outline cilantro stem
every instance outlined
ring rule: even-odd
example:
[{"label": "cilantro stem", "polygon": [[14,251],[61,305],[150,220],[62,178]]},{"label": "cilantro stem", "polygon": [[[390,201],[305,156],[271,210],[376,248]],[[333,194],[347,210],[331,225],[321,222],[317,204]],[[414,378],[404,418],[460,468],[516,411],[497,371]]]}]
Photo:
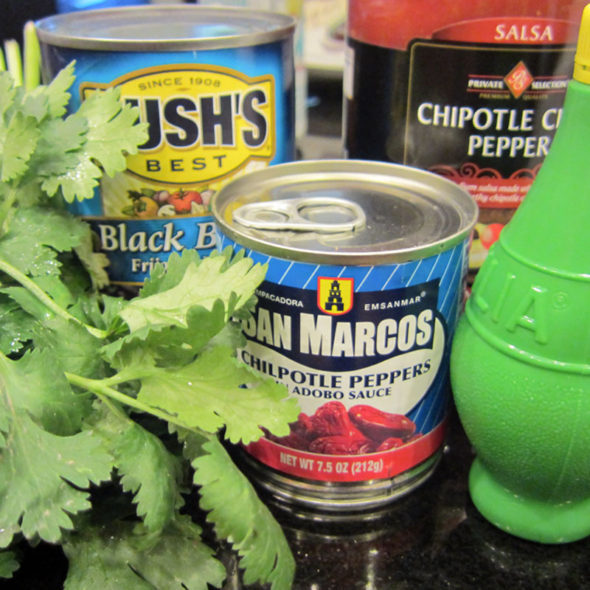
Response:
[{"label": "cilantro stem", "polygon": [[24,83],[26,90],[32,90],[40,85],[40,69],[41,58],[39,42],[36,31],[35,25],[32,21],[28,21],[24,26],[23,34],[24,42]]},{"label": "cilantro stem", "polygon": [[143,403],[136,399],[128,395],[120,393],[119,391],[105,384],[105,380],[99,380],[86,378],[78,375],[66,372],[65,375],[69,383],[90,391],[100,397],[105,396],[144,413],[148,413],[156,417],[180,427],[187,429],[193,430],[193,428],[180,420],[175,416]]},{"label": "cilantro stem", "polygon": [[0,236],[6,232],[7,221],[6,221],[16,200],[17,196],[17,191],[14,187],[10,187],[6,194],[4,198],[0,203]]},{"label": "cilantro stem", "polygon": [[105,331],[86,324],[68,312],[60,306],[50,297],[33,281],[29,277],[7,262],[0,258],[0,270],[4,272],[13,278],[30,292],[49,309],[57,315],[68,321],[72,321],[84,328],[93,336],[100,339],[105,339],[109,333]]},{"label": "cilantro stem", "polygon": [[21,52],[19,43],[13,39],[8,39],[4,41],[4,50],[7,68],[13,78],[15,86],[21,86],[23,82],[23,70]]}]

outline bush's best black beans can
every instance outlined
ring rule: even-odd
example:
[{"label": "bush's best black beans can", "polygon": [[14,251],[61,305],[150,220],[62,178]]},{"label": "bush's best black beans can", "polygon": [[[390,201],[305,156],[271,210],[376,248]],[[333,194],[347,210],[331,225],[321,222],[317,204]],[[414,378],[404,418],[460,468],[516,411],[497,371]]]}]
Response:
[{"label": "bush's best black beans can", "polygon": [[258,303],[252,318],[242,324],[247,343],[238,353],[243,362],[284,384],[300,406],[300,415],[285,438],[268,435],[245,448],[245,457],[258,482],[280,501],[298,503],[308,508],[334,512],[371,509],[409,491],[425,480],[435,468],[443,445],[448,401],[448,361],[451,339],[463,297],[470,235],[477,218],[477,205],[467,192],[452,182],[428,172],[395,164],[350,160],[322,160],[283,164],[250,174],[225,186],[213,199],[212,211],[220,230],[220,248],[230,245],[268,267],[266,278],[257,291]]},{"label": "bush's best black beans can", "polygon": [[51,80],[59,70],[75,59],[75,79],[71,104],[75,109],[89,93],[118,86],[123,100],[138,107],[141,120],[149,123],[149,137],[136,154],[127,157],[127,171],[112,178],[105,177],[94,199],[75,204],[74,212],[88,220],[98,236],[100,248],[110,259],[109,274],[112,283],[140,285],[157,262],[165,263],[171,253],[194,248],[204,256],[215,248],[215,225],[209,210],[210,196],[235,177],[277,163],[295,159],[293,35],[296,22],[289,16],[253,10],[182,5],[162,6],[156,5],[86,11],[52,16],[36,23],[42,47],[44,77]]}]

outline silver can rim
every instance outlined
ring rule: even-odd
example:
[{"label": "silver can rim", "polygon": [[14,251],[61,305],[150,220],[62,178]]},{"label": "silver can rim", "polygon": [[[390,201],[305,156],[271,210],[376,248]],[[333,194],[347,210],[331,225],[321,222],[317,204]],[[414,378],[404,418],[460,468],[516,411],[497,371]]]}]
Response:
[{"label": "silver can rim", "polygon": [[[161,52],[222,49],[261,45],[287,39],[293,35],[296,25],[296,19],[289,15],[267,11],[258,11],[237,7],[219,7],[179,5],[147,5],[88,10],[54,15],[37,20],[35,24],[40,42],[47,45],[72,49],[104,51]],[[219,24],[236,23],[241,25],[244,31],[226,35],[210,36],[190,36],[163,38],[100,35],[100,24],[116,22],[118,26],[127,23],[136,27],[142,19],[148,24],[173,22],[184,24],[189,19],[200,19],[206,18]]]},{"label": "silver can rim", "polygon": [[241,452],[238,459],[246,472],[250,474],[256,485],[272,496],[276,507],[286,511],[296,512],[304,519],[312,518],[321,521],[330,522],[358,519],[361,513],[373,512],[398,500],[412,492],[433,476],[442,459],[444,448],[444,443],[422,462],[391,478],[358,482],[319,482],[282,473],[249,456],[245,450]]}]

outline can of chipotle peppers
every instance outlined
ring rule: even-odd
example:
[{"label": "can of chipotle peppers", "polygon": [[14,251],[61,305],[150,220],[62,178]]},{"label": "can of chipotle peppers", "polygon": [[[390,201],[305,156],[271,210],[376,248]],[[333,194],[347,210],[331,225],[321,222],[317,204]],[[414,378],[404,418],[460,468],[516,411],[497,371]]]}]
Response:
[{"label": "can of chipotle peppers", "polygon": [[344,140],[347,157],[389,161],[420,167],[447,177],[469,191],[478,203],[480,213],[470,253],[470,273],[472,278],[484,261],[490,247],[524,198],[549,150],[560,119],[567,83],[571,75],[581,13],[588,0],[488,0],[484,2],[459,0],[349,0],[344,92],[345,96]]},{"label": "can of chipotle peppers", "polygon": [[281,164],[232,181],[213,197],[212,210],[220,232],[220,248],[229,245],[268,267],[266,278],[257,291],[257,305],[251,318],[241,324],[248,343],[237,353],[243,362],[284,384],[299,404],[300,414],[287,436],[277,438],[268,434],[243,449],[246,465],[256,482],[279,501],[331,513],[373,509],[415,488],[433,472],[443,447],[448,398],[448,361],[451,339],[463,297],[469,237],[477,218],[477,206],[469,194],[457,185],[437,175],[414,168],[385,163],[345,160],[320,160]]}]

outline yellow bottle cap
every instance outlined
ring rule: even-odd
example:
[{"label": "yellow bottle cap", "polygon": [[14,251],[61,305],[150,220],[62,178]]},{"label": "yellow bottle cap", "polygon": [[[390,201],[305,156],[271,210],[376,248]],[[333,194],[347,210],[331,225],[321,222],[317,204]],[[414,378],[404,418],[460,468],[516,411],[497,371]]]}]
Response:
[{"label": "yellow bottle cap", "polygon": [[577,48],[575,58],[573,78],[585,84],[590,84],[590,3],[584,7],[579,33]]}]

